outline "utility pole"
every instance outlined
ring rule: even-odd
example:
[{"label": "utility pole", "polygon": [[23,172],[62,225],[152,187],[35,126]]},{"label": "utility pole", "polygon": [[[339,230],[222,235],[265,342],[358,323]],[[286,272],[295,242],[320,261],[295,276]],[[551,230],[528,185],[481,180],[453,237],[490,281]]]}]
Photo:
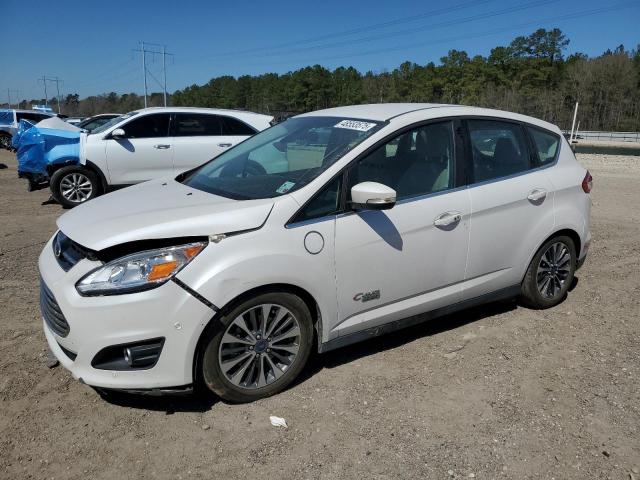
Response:
[{"label": "utility pole", "polygon": [[17,89],[13,89],[7,88],[8,108],[12,108],[11,99],[11,92],[15,92],[16,100],[16,105],[18,108],[19,104],[19,90]]},{"label": "utility pole", "polygon": [[144,87],[144,107],[147,108],[147,84],[146,71],[147,73],[146,65],[145,46],[144,42],[141,42],[142,58],[143,67]]},{"label": "utility pole", "polygon": [[45,97],[45,106],[49,106],[48,105],[47,82],[51,82],[56,84],[56,88],[57,96],[56,96],[58,108],[58,113],[61,114],[60,92],[59,85],[64,82],[58,77],[49,76],[43,75],[41,79],[38,80],[43,82],[44,87]]},{"label": "utility pole", "polygon": [[39,81],[41,80],[44,86],[45,100],[45,106],[48,106],[48,102],[47,85],[47,80],[45,75],[43,75],[42,79],[39,79]]},{"label": "utility pole", "polygon": [[163,45],[162,50],[162,59],[163,77],[164,103],[164,107],[168,106],[167,105],[167,97],[166,76],[166,46]]},{"label": "utility pole", "polygon": [[574,112],[571,130],[570,138],[569,143],[572,144],[574,135],[576,121],[578,109],[578,102],[576,102]]},{"label": "utility pole", "polygon": [[[144,86],[144,106],[147,108],[148,87],[147,78],[148,73],[154,81],[163,89],[164,106],[167,107],[167,86],[166,63],[166,57],[173,54],[166,52],[166,45],[163,45],[146,42],[141,42],[141,48],[133,51],[142,52],[142,62]],[[153,59],[155,55],[162,55],[162,65],[163,79],[162,84],[147,68],[147,54],[151,54]],[[161,47],[161,50],[155,50],[149,49],[149,46],[156,47]]]}]

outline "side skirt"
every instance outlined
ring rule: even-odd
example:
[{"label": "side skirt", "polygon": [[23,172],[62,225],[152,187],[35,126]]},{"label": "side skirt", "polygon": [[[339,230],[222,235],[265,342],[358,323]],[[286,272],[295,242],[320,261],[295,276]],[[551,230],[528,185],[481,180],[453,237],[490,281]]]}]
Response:
[{"label": "side skirt", "polygon": [[521,288],[519,284],[501,290],[463,301],[441,308],[378,326],[369,328],[361,331],[338,337],[327,342],[320,344],[318,351],[322,353],[326,352],[388,333],[422,323],[426,321],[456,312],[479,305],[492,302],[516,297],[520,294]]}]

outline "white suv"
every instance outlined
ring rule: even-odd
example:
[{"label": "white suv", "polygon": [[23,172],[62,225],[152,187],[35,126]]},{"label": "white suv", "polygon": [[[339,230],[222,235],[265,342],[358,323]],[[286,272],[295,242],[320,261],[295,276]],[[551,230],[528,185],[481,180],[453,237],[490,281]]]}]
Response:
[{"label": "white suv", "polygon": [[83,383],[107,389],[150,390],[183,389],[201,381],[227,401],[249,401],[281,391],[301,372],[312,349],[323,352],[479,303],[513,297],[534,308],[550,308],[564,299],[590,244],[591,174],[579,165],[557,126],[522,115],[471,107],[421,104],[380,104],[329,109],[297,116],[258,134],[197,169],[101,197],[59,217],[59,229],[40,254],[41,304],[46,338],[57,359]]},{"label": "white suv", "polygon": [[50,173],[50,185],[53,196],[58,202],[67,207],[73,207],[107,191],[153,179],[182,172],[200,165],[252,135],[269,127],[273,117],[250,112],[202,108],[159,107],[140,110],[119,116],[86,134],[82,134],[80,140],[80,165],[64,166]]}]

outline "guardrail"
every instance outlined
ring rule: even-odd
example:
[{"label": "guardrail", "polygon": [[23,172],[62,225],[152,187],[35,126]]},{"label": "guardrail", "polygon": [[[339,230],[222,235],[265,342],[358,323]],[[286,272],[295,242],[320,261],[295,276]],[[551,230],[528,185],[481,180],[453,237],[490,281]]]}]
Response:
[{"label": "guardrail", "polygon": [[[640,132],[614,132],[592,131],[578,131],[577,138],[579,140],[589,140],[625,142],[640,142]],[[564,129],[563,133],[569,136],[570,131]]]}]

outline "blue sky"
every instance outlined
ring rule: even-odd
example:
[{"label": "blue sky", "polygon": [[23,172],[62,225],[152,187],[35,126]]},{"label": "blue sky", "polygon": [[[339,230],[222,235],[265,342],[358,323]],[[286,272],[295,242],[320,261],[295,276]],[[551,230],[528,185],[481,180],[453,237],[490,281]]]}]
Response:
[{"label": "blue sky", "polygon": [[[42,86],[37,79],[44,74],[63,78],[62,93],[78,93],[83,97],[108,91],[142,93],[142,70],[140,53],[134,51],[142,40],[165,45],[174,56],[168,59],[168,89],[172,91],[195,83],[200,85],[215,76],[285,72],[318,63],[330,69],[351,65],[362,71],[392,69],[407,59],[419,63],[436,62],[451,49],[465,50],[471,55],[487,55],[494,46],[508,44],[515,36],[528,34],[538,28],[560,27],[571,41],[567,54],[578,51],[594,56],[623,43],[628,50],[640,44],[640,0],[475,0],[427,1],[407,0],[350,2],[345,0],[303,1],[248,1],[240,2],[139,0],[101,2],[61,0],[32,1],[3,0],[0,61],[0,101],[6,101],[7,88],[18,89],[20,98],[43,97]],[[150,58],[148,69],[161,81],[161,57]],[[159,86],[149,77],[150,91],[160,91]],[[50,93],[56,88],[49,84]]]}]

